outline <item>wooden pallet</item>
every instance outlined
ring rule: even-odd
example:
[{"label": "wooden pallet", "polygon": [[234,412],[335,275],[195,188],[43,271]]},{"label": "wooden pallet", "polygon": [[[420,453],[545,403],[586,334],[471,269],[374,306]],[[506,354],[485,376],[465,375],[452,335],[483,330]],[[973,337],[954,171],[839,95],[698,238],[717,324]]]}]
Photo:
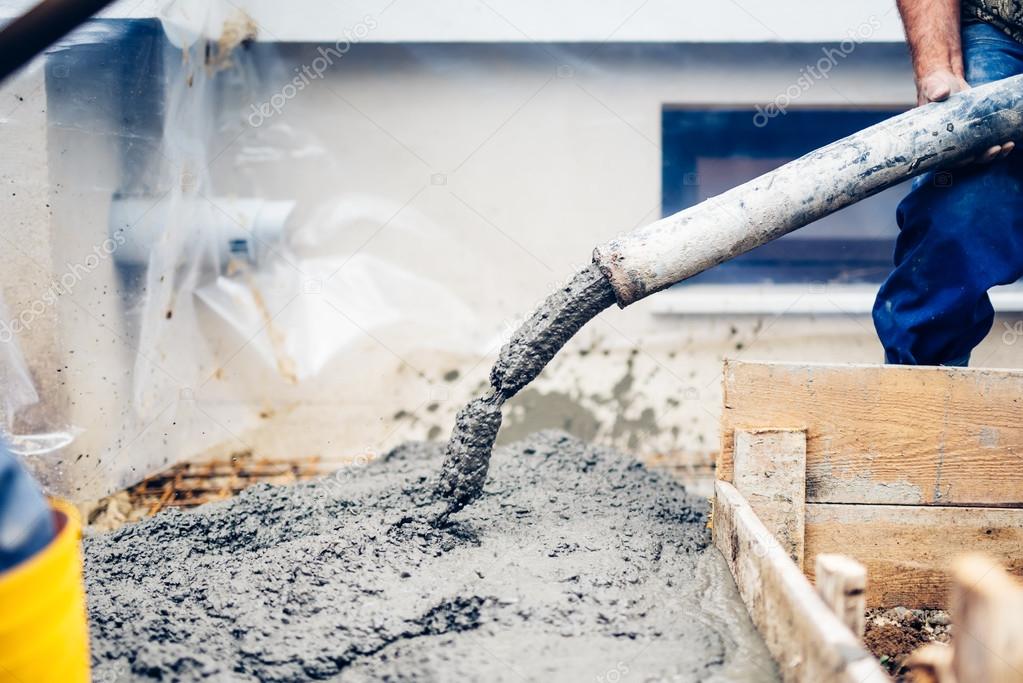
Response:
[{"label": "wooden pallet", "polygon": [[[718,460],[714,520],[714,541],[727,560],[749,611],[788,681],[841,681],[890,680],[860,643],[854,614],[835,615],[851,598],[873,607],[944,608],[953,584],[953,559],[967,551],[980,551],[1018,575],[1023,568],[1023,372],[888,366],[840,366],[728,361],[725,365],[721,453]],[[823,586],[836,577],[815,577],[815,568],[837,553],[861,563],[868,578],[857,596],[855,571],[836,574],[845,584]],[[817,578],[818,587],[831,596],[831,609],[809,582]],[[834,595],[850,590],[844,602]]]}]

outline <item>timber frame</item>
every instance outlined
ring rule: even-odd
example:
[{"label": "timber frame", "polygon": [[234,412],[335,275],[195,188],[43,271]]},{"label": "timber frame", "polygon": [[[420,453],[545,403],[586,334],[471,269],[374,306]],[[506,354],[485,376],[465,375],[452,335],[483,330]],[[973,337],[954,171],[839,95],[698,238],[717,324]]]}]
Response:
[{"label": "timber frame", "polygon": [[[891,680],[861,643],[864,607],[946,608],[951,596],[979,593],[963,583],[970,572],[953,561],[965,552],[983,552],[989,567],[1007,567],[1012,574],[1023,574],[1023,371],[865,365],[724,362],[721,450],[718,460],[713,523],[714,543],[724,556],[751,617],[778,664],[784,681],[865,683]],[[913,656],[928,666],[939,660],[951,672],[954,656],[937,648]],[[1007,598],[1015,581],[1006,572],[997,589]],[[1023,644],[1023,621],[1008,629]],[[952,681],[952,673],[932,680]]]}]

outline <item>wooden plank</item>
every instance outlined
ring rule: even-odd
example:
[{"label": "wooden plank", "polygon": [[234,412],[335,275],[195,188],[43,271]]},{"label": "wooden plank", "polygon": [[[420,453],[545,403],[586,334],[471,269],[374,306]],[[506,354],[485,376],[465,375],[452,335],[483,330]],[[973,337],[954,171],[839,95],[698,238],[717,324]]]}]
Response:
[{"label": "wooden plank", "polygon": [[1005,563],[1012,573],[1023,575],[1023,509],[961,508],[953,507],[874,505],[806,504],[805,567],[809,573],[814,566],[814,558],[821,553],[841,553],[854,558],[865,565],[870,579],[867,586],[866,598],[868,607],[945,608],[951,584],[948,573],[951,561],[956,555],[973,550],[982,550]]},{"label": "wooden plank", "polygon": [[735,431],[735,467],[734,486],[752,507],[757,516],[774,535],[798,567],[803,567],[806,475],[806,434],[804,430],[768,429],[745,429]]},{"label": "wooden plank", "polygon": [[717,477],[731,482],[733,475],[733,430],[766,426],[807,429],[807,502],[1023,507],[1023,371],[871,365],[815,365],[726,361],[724,368],[724,406],[722,416],[722,441]]},{"label": "wooden plank", "polygon": [[785,683],[876,683],[890,681],[877,662],[842,622],[826,605],[738,491],[730,483],[718,481],[716,485],[713,532],[715,545],[722,552],[753,622],[778,665]]},{"label": "wooden plank", "polygon": [[982,681],[986,683],[1023,683],[1023,586],[1015,580],[993,559],[985,555],[971,554],[956,560],[952,572],[954,585],[950,607],[954,625],[952,667],[956,680],[963,682]]},{"label": "wooden plank", "polygon": [[865,598],[867,579],[867,572],[865,567],[857,561],[844,555],[832,554],[818,554],[815,559],[815,585],[818,593],[831,610],[835,613],[857,638],[862,639],[865,628]]}]

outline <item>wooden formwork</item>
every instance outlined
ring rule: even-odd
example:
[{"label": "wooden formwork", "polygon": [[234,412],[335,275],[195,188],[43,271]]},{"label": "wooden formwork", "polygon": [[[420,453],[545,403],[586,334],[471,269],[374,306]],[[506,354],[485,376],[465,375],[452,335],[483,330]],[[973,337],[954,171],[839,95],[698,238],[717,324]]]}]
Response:
[{"label": "wooden formwork", "polygon": [[[746,605],[787,681],[883,681],[889,679],[859,641],[863,607],[945,608],[954,581],[953,560],[965,552],[980,551],[995,565],[1023,575],[1023,372],[930,367],[823,365],[727,361],[725,365],[721,452],[718,460],[714,518],[714,539],[729,565]],[[850,565],[832,559],[836,553],[853,559]],[[833,574],[815,577],[818,566]],[[865,567],[862,580],[855,567]]]}]

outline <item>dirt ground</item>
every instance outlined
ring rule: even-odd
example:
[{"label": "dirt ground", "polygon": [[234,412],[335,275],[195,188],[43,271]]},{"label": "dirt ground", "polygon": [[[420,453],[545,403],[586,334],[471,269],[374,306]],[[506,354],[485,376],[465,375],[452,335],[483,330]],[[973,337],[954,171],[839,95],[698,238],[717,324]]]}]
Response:
[{"label": "dirt ground", "polygon": [[916,648],[930,642],[948,643],[951,635],[949,614],[943,610],[913,610],[902,607],[889,609],[872,609],[867,611],[864,641],[867,647],[880,661],[882,665],[899,681],[905,680],[901,677],[903,660]]}]

